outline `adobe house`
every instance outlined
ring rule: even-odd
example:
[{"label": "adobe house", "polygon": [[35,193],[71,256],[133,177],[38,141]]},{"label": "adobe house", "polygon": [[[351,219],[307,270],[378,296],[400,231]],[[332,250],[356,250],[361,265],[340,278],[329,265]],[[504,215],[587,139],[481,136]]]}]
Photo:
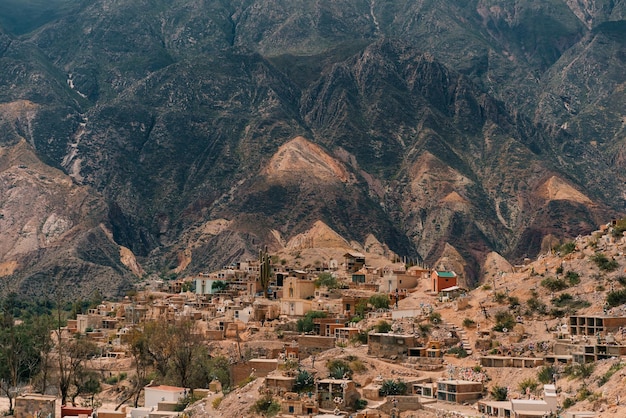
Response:
[{"label": "adobe house", "polygon": [[508,401],[479,401],[477,406],[479,412],[485,414],[490,417],[501,417],[528,418],[548,416],[557,412],[557,395],[555,385],[544,385],[544,400],[520,399],[515,399]]},{"label": "adobe house", "polygon": [[467,401],[475,400],[482,397],[483,385],[481,382],[477,382],[461,380],[444,380],[437,382],[437,398],[438,400],[461,404]]},{"label": "adobe house", "polygon": [[301,396],[296,393],[288,392],[283,397],[281,400],[281,412],[285,414],[297,416],[305,415],[310,416],[319,412],[315,402],[315,398],[303,395]]},{"label": "adobe house", "polygon": [[16,418],[28,418],[38,416],[45,418],[56,418],[56,397],[52,396],[36,394],[26,394],[15,397],[14,416]]},{"label": "adobe house", "polygon": [[344,255],[345,263],[346,267],[346,271],[350,273],[355,273],[360,270],[365,266],[365,255],[357,252],[349,252]]},{"label": "adobe house", "polygon": [[448,288],[453,286],[457,286],[457,274],[453,271],[438,271],[436,270],[431,273],[431,281],[432,285],[431,290],[437,294],[443,290],[443,289]]},{"label": "adobe house", "polygon": [[334,410],[337,406],[334,400],[341,400],[340,409],[350,409],[354,407],[355,403],[360,397],[360,395],[356,388],[355,382],[347,379],[329,379],[331,378],[319,380],[316,384],[317,399],[319,408]]},{"label": "adobe house", "polygon": [[279,393],[292,392],[295,382],[295,377],[291,376],[275,375],[269,375],[265,377],[265,381],[264,383],[265,387],[273,393]]}]

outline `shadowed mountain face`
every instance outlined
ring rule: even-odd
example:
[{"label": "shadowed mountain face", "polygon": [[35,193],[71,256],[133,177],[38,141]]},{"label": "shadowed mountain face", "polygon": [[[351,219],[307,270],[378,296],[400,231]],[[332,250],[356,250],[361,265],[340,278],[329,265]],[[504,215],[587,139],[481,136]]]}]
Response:
[{"label": "shadowed mountain face", "polygon": [[[127,287],[134,274],[142,274],[126,256],[129,248],[147,272],[210,270],[239,258],[252,258],[261,244],[278,250],[282,240],[306,231],[320,219],[348,240],[363,242],[370,233],[396,253],[435,264],[450,250],[463,257],[467,282],[479,281],[485,254],[495,250],[513,261],[539,253],[545,236],[569,237],[588,232],[625,210],[626,119],[624,26],[626,10],[624,3],[553,0],[545,2],[445,1],[222,1],[200,0],[148,1],[60,1],[43,3],[33,0],[0,4],[0,235],[0,274],[6,287],[37,295],[43,283],[78,283],[75,293],[116,292]],[[31,217],[16,214],[30,212],[25,202],[45,201]],[[98,210],[86,210],[74,199],[80,195]],[[5,199],[21,184],[19,199]],[[43,179],[63,186],[52,191]]]}]

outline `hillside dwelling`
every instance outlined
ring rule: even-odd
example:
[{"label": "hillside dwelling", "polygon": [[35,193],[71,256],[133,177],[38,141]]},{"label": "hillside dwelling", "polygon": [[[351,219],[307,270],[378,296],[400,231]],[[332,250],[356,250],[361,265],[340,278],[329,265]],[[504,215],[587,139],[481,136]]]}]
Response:
[{"label": "hillside dwelling", "polygon": [[373,356],[394,359],[403,358],[407,356],[409,349],[416,346],[416,338],[414,334],[375,333],[368,333],[368,354]]},{"label": "hillside dwelling", "polygon": [[483,388],[483,384],[479,382],[460,380],[446,380],[437,382],[437,400],[455,403],[463,403],[469,401],[478,399],[482,396]]},{"label": "hillside dwelling", "polygon": [[344,255],[346,270],[349,273],[355,273],[360,270],[365,266],[365,255],[358,252],[349,252]]},{"label": "hillside dwelling", "polygon": [[304,278],[295,276],[291,276],[284,279],[283,284],[283,300],[304,299],[311,299],[315,294],[315,285],[314,281]]},{"label": "hillside dwelling", "polygon": [[147,386],[144,388],[145,398],[144,406],[148,408],[157,408],[160,401],[161,402],[177,402],[186,396],[188,392],[186,388],[162,385],[158,386]]},{"label": "hillside dwelling", "polygon": [[404,271],[386,271],[381,281],[379,292],[384,293],[391,293],[402,288],[403,290],[416,288],[417,284],[418,277],[414,275],[411,275]]},{"label": "hillside dwelling", "polygon": [[310,416],[317,413],[318,409],[315,403],[315,398],[312,396],[300,395],[293,392],[286,392],[280,402],[281,404],[281,412],[288,415],[299,416],[303,415]]},{"label": "hillside dwelling", "polygon": [[47,395],[33,394],[26,394],[15,397],[14,414],[14,418],[29,418],[38,416],[42,418],[56,418],[56,397]]},{"label": "hillside dwelling", "polygon": [[354,381],[346,379],[321,379],[316,384],[316,391],[319,408],[333,410],[337,407],[343,410],[353,408],[360,395],[356,388],[356,385]]},{"label": "hillside dwelling", "polygon": [[203,276],[195,278],[195,293],[198,295],[210,295],[214,294],[219,290],[213,287],[214,283],[221,282],[225,282],[222,280],[220,280],[214,277],[213,278],[209,277],[201,277]]},{"label": "hillside dwelling", "polygon": [[434,293],[438,293],[445,289],[450,287],[457,286],[457,274],[453,271],[440,271],[434,270],[431,275],[431,281],[432,285],[431,289]]}]

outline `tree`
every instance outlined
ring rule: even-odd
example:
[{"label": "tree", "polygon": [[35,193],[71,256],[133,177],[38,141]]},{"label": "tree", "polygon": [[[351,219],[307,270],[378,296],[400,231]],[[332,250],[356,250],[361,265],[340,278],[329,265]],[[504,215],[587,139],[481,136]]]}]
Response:
[{"label": "tree", "polygon": [[335,277],[330,273],[324,272],[320,273],[314,283],[316,287],[325,287],[328,289],[336,289],[340,287],[336,277]]},{"label": "tree", "polygon": [[202,338],[195,328],[195,322],[188,320],[180,320],[173,324],[173,329],[171,343],[171,365],[170,370],[176,378],[176,383],[181,387],[185,388],[189,387],[194,364],[202,344]]},{"label": "tree", "polygon": [[134,407],[138,407],[139,400],[142,389],[149,383],[147,377],[149,368],[152,363],[147,350],[147,342],[144,333],[137,328],[132,328],[128,334],[128,347],[133,360],[135,371],[134,375],[130,377],[131,386],[125,392],[115,409],[117,410],[127,401],[132,398]]},{"label": "tree", "polygon": [[387,309],[389,308],[390,300],[388,295],[384,294],[378,294],[371,296],[369,299],[369,304],[370,304],[376,309]]},{"label": "tree", "polygon": [[392,328],[391,324],[384,320],[380,320],[375,326],[375,329],[377,333],[388,333]]},{"label": "tree", "polygon": [[75,338],[68,338],[59,332],[58,334],[59,340],[57,341],[58,357],[59,387],[61,394],[61,403],[66,405],[67,399],[71,397],[71,391],[73,387],[76,394],[71,398],[73,402],[80,389],[80,385],[83,378],[79,374],[84,373],[83,364],[84,361],[98,354],[98,349],[95,343],[80,335]]},{"label": "tree", "polygon": [[297,319],[296,327],[298,332],[309,332],[313,331],[314,327],[314,318],[323,318],[327,316],[327,313],[322,311],[310,311],[306,313],[304,318]]},{"label": "tree", "polygon": [[16,324],[12,315],[12,298],[6,300],[3,306],[0,324],[0,390],[9,399],[9,411],[12,415],[14,405],[13,400],[17,395],[18,387],[28,381],[37,371],[40,364],[40,354],[35,345],[35,335],[32,327],[25,323]]},{"label": "tree", "polygon": [[173,328],[165,321],[150,321],[143,324],[143,332],[145,340],[145,349],[148,356],[151,360],[154,367],[161,377],[167,376],[169,368],[169,364],[172,354],[172,346]]}]

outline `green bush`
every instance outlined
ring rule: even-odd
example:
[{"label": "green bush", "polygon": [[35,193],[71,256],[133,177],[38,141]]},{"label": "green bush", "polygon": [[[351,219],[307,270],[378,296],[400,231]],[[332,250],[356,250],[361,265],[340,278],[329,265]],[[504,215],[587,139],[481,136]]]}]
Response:
[{"label": "green bush", "polygon": [[536,390],[539,385],[539,384],[535,379],[531,378],[526,378],[520,382],[518,386],[521,392],[525,394],[527,389],[529,389],[532,393]]},{"label": "green bush", "polygon": [[610,379],[615,373],[623,368],[625,364],[620,362],[611,366],[607,372],[598,380],[598,386],[600,387],[607,383]]},{"label": "green bush", "polygon": [[563,408],[566,409],[567,409],[576,404],[576,400],[568,397],[569,398],[565,398],[563,402]]},{"label": "green bush", "polygon": [[315,386],[315,380],[313,375],[306,370],[299,370],[296,376],[294,384],[294,391],[298,393],[309,391],[313,390]]},{"label": "green bush", "polygon": [[626,287],[626,276],[621,275],[617,277],[616,276],[616,281],[621,285],[624,287]]},{"label": "green bush", "polygon": [[500,304],[503,304],[507,297],[505,292],[496,292],[494,295],[494,301]]},{"label": "green bush", "polygon": [[384,320],[380,320],[374,327],[377,333],[387,333],[391,331],[392,327],[390,323]]},{"label": "green bush", "polygon": [[507,387],[501,386],[497,386],[497,385],[491,388],[490,393],[492,397],[493,397],[495,401],[503,401],[507,400],[508,396],[508,391]]},{"label": "green bush", "polygon": [[277,415],[280,411],[280,403],[275,400],[271,394],[266,394],[260,398],[252,405],[251,410],[253,412],[262,415],[266,417],[271,417]]},{"label": "green bush", "polygon": [[526,303],[529,311],[532,313],[545,314],[547,313],[547,309],[546,304],[542,301],[536,296],[532,296]]},{"label": "green bush", "polygon": [[515,319],[512,314],[508,311],[500,311],[495,314],[496,325],[493,328],[494,331],[504,332],[504,330],[511,331],[515,325]]},{"label": "green bush", "polygon": [[390,304],[390,300],[388,295],[384,294],[377,294],[372,296],[371,296],[368,301],[375,309],[388,309]]},{"label": "green bush", "polygon": [[567,365],[564,369],[564,374],[569,377],[574,379],[578,378],[582,378],[584,379],[591,376],[594,370],[595,365],[591,363],[587,364],[573,364]]},{"label": "green bush", "polygon": [[620,265],[613,259],[609,260],[603,253],[596,253],[595,255],[591,256],[591,260],[595,263],[598,268],[603,271],[610,272],[616,270]]},{"label": "green bush", "polygon": [[440,313],[436,312],[432,312],[429,316],[429,321],[434,324],[441,324],[442,322],[442,317]]},{"label": "green bush", "polygon": [[327,366],[330,376],[335,379],[351,378],[353,374],[353,370],[351,369],[349,364],[343,360],[339,359],[333,359],[328,361]]},{"label": "green bush", "polygon": [[610,292],[607,295],[606,301],[607,303],[610,307],[614,307],[619,306],[626,303],[626,289]]},{"label": "green bush", "polygon": [[355,403],[354,408],[358,411],[366,408],[368,404],[368,402],[367,400],[363,398],[360,398],[355,401]]},{"label": "green bush", "polygon": [[545,384],[549,384],[553,382],[554,380],[554,376],[556,373],[556,369],[552,366],[544,366],[539,370],[538,375],[538,379],[540,383]]},{"label": "green bush", "polygon": [[612,230],[612,235],[617,238],[623,236],[623,232],[626,231],[626,218],[624,218],[617,221]]},{"label": "green bush", "polygon": [[559,278],[546,278],[542,280],[540,284],[544,287],[553,292],[555,292],[563,290],[569,287],[568,283],[564,280]]},{"label": "green bush", "polygon": [[313,331],[314,327],[314,318],[325,318],[327,315],[327,313],[322,311],[310,311],[306,313],[304,318],[298,319],[296,326],[298,332],[309,332]]},{"label": "green bush", "polygon": [[564,243],[556,248],[556,251],[560,253],[562,255],[560,256],[564,256],[571,253],[575,250],[576,246],[575,242],[571,241]]},{"label": "green bush", "polygon": [[378,393],[382,396],[405,395],[408,389],[406,383],[401,380],[388,379],[384,380]]},{"label": "green bush", "polygon": [[456,346],[454,346],[447,350],[447,354],[452,354],[457,356],[457,358],[466,358],[468,355],[467,351],[462,347]]},{"label": "green bush", "polygon": [[463,327],[468,328],[472,328],[476,327],[476,322],[473,320],[469,318],[465,318],[462,323]]},{"label": "green bush", "polygon": [[579,285],[580,281],[580,275],[576,272],[572,271],[568,271],[565,275],[565,277],[571,286]]}]

